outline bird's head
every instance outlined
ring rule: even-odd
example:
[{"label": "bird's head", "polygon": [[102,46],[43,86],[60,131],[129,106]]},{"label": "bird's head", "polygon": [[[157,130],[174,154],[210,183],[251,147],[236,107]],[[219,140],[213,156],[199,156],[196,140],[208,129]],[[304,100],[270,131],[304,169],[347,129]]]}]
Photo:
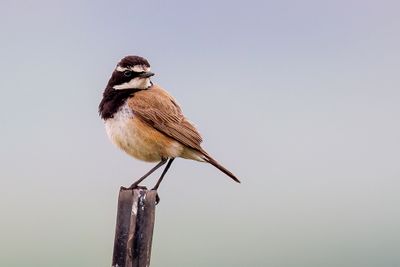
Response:
[{"label": "bird's head", "polygon": [[152,84],[149,78],[155,74],[150,71],[150,65],[148,61],[144,58],[137,56],[126,56],[118,63],[108,83],[108,88],[112,88],[116,90],[133,89],[145,89],[150,88]]}]

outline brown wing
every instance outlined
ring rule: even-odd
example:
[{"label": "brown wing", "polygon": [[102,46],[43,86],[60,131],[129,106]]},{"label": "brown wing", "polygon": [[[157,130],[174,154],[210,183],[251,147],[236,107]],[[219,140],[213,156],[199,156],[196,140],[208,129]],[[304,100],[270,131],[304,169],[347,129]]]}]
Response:
[{"label": "brown wing", "polygon": [[166,135],[174,139],[187,146],[197,150],[202,151],[200,144],[202,142],[202,138],[195,127],[185,118],[179,106],[173,98],[163,89],[155,85],[154,85],[149,89],[137,92],[128,101],[128,105],[133,110],[135,115],[140,117],[144,121]]}]

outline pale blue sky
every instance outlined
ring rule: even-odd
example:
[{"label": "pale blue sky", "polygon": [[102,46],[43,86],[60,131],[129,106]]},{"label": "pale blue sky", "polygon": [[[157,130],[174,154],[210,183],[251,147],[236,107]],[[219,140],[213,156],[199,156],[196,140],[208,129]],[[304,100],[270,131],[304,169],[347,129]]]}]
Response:
[{"label": "pale blue sky", "polygon": [[96,110],[103,90],[117,61],[127,54],[137,54],[148,58],[156,75],[153,80],[172,93],[204,136],[204,147],[222,163],[240,177],[243,183],[239,186],[209,165],[177,159],[160,188],[161,203],[158,207],[151,266],[209,266],[340,267],[399,266],[400,220],[400,151],[400,30],[399,3],[395,1],[167,1],[21,1],[3,0],[0,4],[0,73],[1,168],[0,173],[0,266],[109,266],[111,261],[117,194],[120,185],[127,185],[153,166],[130,158],[110,144]]}]

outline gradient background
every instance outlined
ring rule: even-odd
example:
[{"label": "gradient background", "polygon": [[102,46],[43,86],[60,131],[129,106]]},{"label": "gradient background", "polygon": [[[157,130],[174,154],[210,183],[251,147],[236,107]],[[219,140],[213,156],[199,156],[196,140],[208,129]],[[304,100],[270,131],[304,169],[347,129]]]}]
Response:
[{"label": "gradient background", "polygon": [[[110,144],[96,110],[103,90],[118,60],[129,53],[147,57],[157,75],[153,80],[171,92],[181,104],[187,116],[197,124],[205,139],[204,146],[211,154],[240,177],[244,183],[238,185],[212,167],[192,161],[177,160],[161,186],[151,266],[240,266],[309,267],[400,266],[400,72],[400,5],[398,1],[177,1],[24,1],[2,0],[0,4],[1,47],[0,52],[0,119],[1,123],[0,156],[0,266],[110,266],[113,243],[117,197],[119,185],[128,185],[153,166],[130,158]],[[155,184],[155,176],[147,184]]]}]

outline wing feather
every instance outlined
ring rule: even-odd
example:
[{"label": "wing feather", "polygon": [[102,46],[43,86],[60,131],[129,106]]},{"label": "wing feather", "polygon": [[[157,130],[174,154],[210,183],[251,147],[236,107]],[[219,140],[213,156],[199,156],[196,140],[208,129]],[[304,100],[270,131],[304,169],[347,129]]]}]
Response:
[{"label": "wing feather", "polygon": [[183,114],[181,109],[173,97],[168,94],[165,90],[155,85],[154,85],[149,89],[137,92],[128,101],[128,105],[134,112],[134,114],[159,131],[188,147],[192,148],[199,151],[203,151],[200,145],[202,141],[202,137],[201,136],[195,127]]}]

